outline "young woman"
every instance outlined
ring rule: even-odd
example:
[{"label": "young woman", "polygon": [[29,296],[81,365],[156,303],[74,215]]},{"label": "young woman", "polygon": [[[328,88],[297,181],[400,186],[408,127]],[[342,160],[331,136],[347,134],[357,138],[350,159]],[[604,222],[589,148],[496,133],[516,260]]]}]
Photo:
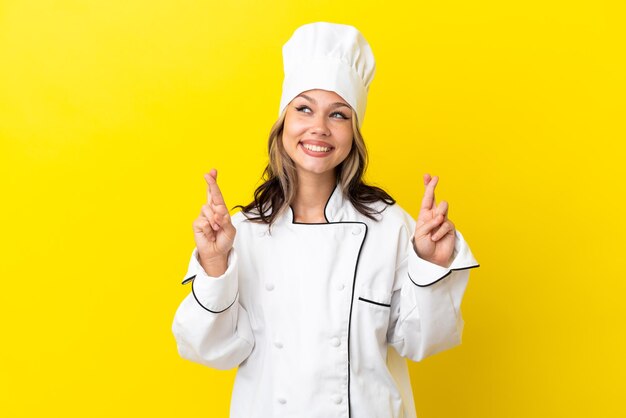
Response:
[{"label": "young woman", "polygon": [[435,203],[434,191],[439,177],[424,175],[425,192],[416,222],[385,191],[362,182],[368,156],[359,128],[364,116],[367,91],[374,72],[374,59],[366,40],[351,26],[320,22],[301,26],[283,48],[285,75],[279,117],[269,137],[269,163],[265,171],[265,182],[255,192],[255,200],[231,217],[217,182],[216,169],[207,174],[208,198],[193,226],[195,244],[185,281],[193,287],[174,315],[173,330],[181,357],[218,369],[238,368],[231,403],[231,417],[416,417],[406,359],[417,361],[460,343],[463,324],[460,306],[471,268],[478,265],[463,237],[448,217],[448,203]]}]

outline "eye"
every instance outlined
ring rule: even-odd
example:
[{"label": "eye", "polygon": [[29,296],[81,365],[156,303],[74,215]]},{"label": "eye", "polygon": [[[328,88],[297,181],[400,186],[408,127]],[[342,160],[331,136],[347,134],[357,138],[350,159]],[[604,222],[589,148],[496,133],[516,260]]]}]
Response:
[{"label": "eye", "polygon": [[331,114],[331,117],[335,118],[344,119],[350,119],[343,113],[338,111]]},{"label": "eye", "polygon": [[311,110],[308,106],[304,105],[303,105],[296,107],[296,110],[300,112],[306,113],[310,113],[311,111]]}]

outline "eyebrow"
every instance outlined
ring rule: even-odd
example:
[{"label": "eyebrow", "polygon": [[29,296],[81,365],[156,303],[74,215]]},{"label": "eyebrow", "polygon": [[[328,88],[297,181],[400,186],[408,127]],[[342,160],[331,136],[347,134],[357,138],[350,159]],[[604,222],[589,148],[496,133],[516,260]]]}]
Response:
[{"label": "eyebrow", "polygon": [[[332,104],[331,103],[331,108],[341,107],[341,106],[350,108],[351,107],[342,102],[336,102]],[[295,97],[302,97],[311,102],[314,104],[317,104],[317,101],[310,97],[304,94],[299,94],[299,95]]]}]

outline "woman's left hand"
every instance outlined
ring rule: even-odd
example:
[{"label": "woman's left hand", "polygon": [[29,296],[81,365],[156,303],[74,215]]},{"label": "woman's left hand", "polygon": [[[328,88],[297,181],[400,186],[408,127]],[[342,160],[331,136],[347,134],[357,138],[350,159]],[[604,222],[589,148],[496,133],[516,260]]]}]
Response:
[{"label": "woman's left hand", "polygon": [[426,187],[419,214],[416,223],[416,227],[414,235],[414,248],[418,256],[423,259],[447,268],[451,264],[455,243],[455,225],[447,218],[448,210],[448,203],[442,200],[438,206],[435,202],[434,190],[438,182],[438,176],[431,177],[429,174],[424,174],[424,184]]}]

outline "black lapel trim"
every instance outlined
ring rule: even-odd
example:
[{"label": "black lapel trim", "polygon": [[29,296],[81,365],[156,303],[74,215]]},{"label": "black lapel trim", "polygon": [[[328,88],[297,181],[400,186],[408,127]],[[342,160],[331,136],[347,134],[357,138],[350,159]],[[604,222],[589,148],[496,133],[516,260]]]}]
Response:
[{"label": "black lapel trim", "polygon": [[[193,280],[191,285],[192,289],[192,293],[196,301],[201,307],[207,311],[212,313],[217,314],[221,313],[227,310],[236,302],[238,294],[238,291],[233,301],[229,306],[222,310],[218,311],[214,311],[207,308],[201,303],[195,293],[193,285]],[[196,277],[195,275],[192,277]],[[187,280],[191,280],[191,277],[190,279]]]},{"label": "black lapel trim", "polygon": [[350,392],[350,376],[351,372],[350,367],[350,344],[351,326],[353,306],[356,283],[358,264],[365,240],[367,236],[368,229],[367,224],[360,222],[345,222],[348,223],[362,223],[365,227],[365,231],[363,239],[360,246],[355,265],[354,272],[352,291],[350,309],[348,329],[348,342],[347,342],[348,360],[348,417],[352,416],[351,415]]},{"label": "black lapel trim", "polygon": [[348,356],[347,360],[348,368],[347,378],[348,382],[348,418],[351,416],[350,395],[350,342],[351,324],[354,300],[358,264],[368,230],[367,224],[363,222],[353,221],[341,221],[333,222],[329,221],[327,214],[327,209],[330,201],[333,196],[339,189],[339,185],[337,183],[327,200],[324,209],[324,216],[327,222],[323,223],[311,223],[295,222],[294,219],[295,218],[293,209],[290,205],[289,208],[292,216],[291,223],[299,225],[326,225],[349,224],[359,224],[365,226],[365,231],[357,257],[355,264],[354,271],[352,291],[350,305],[347,346]]},{"label": "black lapel trim", "polygon": [[390,304],[386,304],[378,302],[363,298],[364,297],[359,297],[359,300],[362,301],[367,302],[372,304],[381,306],[385,307],[389,307],[391,306]]},{"label": "black lapel trim", "polygon": [[[354,271],[352,291],[351,297],[349,318],[347,347],[348,355],[348,377],[347,375],[348,383],[348,417],[351,417],[350,402],[350,343],[351,325],[353,306],[355,292],[357,272],[358,265],[363,246],[368,232],[368,227],[366,223],[354,221],[337,221],[339,222],[317,223],[306,223],[292,222],[293,224],[306,225],[326,225],[349,224],[359,224],[365,226],[365,231],[363,239],[361,243],[355,264]],[[377,302],[369,301],[368,302],[376,303]]]},{"label": "black lapel trim", "polygon": [[338,189],[338,184],[336,184],[335,187],[331,193],[324,207],[324,216],[326,220],[327,223],[329,223],[328,217],[327,214],[327,208],[330,201],[332,197]]},{"label": "black lapel trim", "polygon": [[479,267],[481,265],[477,265],[479,264],[471,266],[462,268],[450,269],[450,271],[443,276],[436,280],[426,285],[422,285],[418,284],[411,278],[410,274],[407,273],[409,278],[413,284],[414,284],[419,287],[427,287],[432,285],[440,281],[451,274],[454,271],[458,271],[470,269]]}]

